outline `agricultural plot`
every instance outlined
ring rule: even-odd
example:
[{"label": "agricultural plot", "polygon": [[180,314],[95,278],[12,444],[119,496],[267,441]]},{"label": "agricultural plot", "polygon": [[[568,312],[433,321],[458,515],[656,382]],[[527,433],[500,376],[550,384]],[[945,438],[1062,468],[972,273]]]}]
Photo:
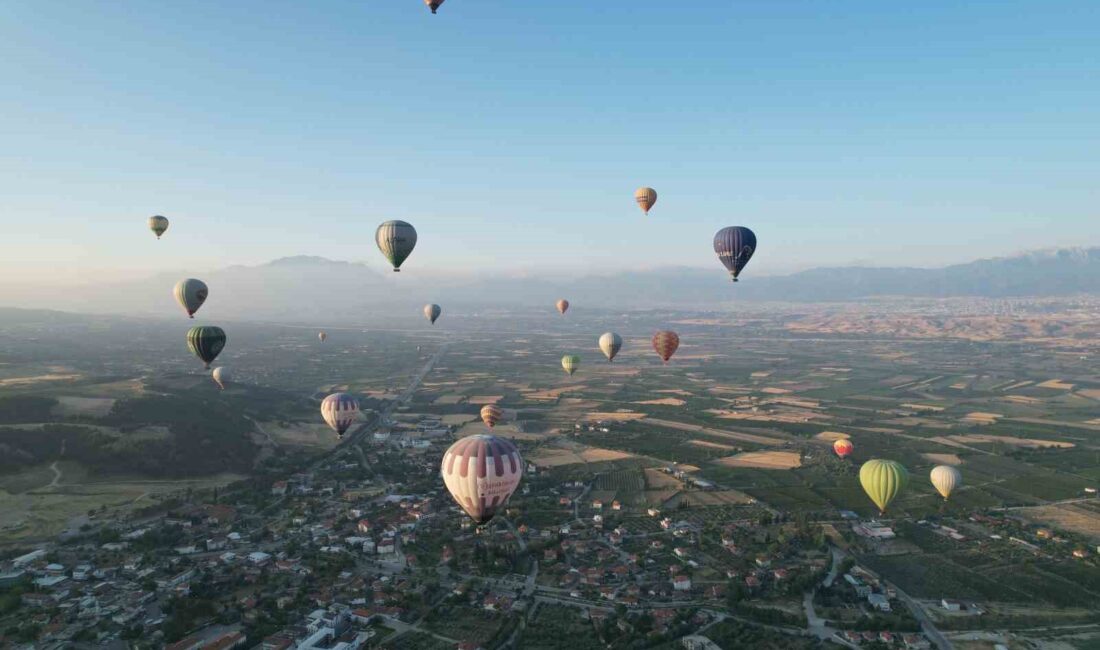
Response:
[{"label": "agricultural plot", "polygon": [[736,467],[781,470],[793,469],[801,466],[801,456],[798,452],[771,451],[769,452],[748,452],[720,459],[715,462],[728,467]]},{"label": "agricultural plot", "polygon": [[559,605],[540,605],[536,615],[523,632],[519,640],[519,646],[531,650],[604,650],[604,645],[597,635],[591,622],[582,618],[581,610]]},{"label": "agricultural plot", "polygon": [[503,621],[503,616],[497,613],[464,606],[455,606],[442,611],[434,611],[426,625],[427,629],[439,635],[474,643],[478,645],[485,645],[493,636]]},{"label": "agricultural plot", "polygon": [[1016,510],[1014,514],[1021,515],[1036,523],[1051,526],[1090,537],[1094,540],[1100,540],[1100,511],[1092,504],[1065,504],[1035,507]]}]

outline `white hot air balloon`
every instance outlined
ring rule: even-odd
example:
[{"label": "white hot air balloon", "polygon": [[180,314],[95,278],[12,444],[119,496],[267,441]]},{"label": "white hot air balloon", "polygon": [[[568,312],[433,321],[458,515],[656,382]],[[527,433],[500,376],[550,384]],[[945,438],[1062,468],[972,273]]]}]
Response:
[{"label": "white hot air balloon", "polygon": [[938,493],[947,501],[952,492],[962,484],[962,476],[960,471],[956,467],[948,465],[940,465],[933,468],[930,473],[930,479],[932,484]]}]

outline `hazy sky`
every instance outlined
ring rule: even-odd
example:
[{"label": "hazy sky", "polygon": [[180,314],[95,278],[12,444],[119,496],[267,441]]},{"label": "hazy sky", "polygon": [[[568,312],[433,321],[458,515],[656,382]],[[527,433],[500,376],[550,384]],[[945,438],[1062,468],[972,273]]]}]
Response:
[{"label": "hazy sky", "polygon": [[[372,239],[376,223],[393,217],[412,221],[422,237],[406,271],[465,272],[475,268],[544,271],[564,266],[601,270],[671,265],[718,266],[709,240],[722,225],[747,225],[757,232],[761,247],[746,275],[852,262],[932,266],[1042,247],[1100,243],[1100,2],[926,1],[450,0],[432,17],[419,0],[171,2],[44,0],[0,2],[0,270],[6,274],[93,278],[106,271],[196,270],[305,253],[383,265]],[[637,211],[631,194],[642,183],[656,187],[661,198],[649,218]],[[143,223],[154,212],[173,219],[167,238],[157,243]]]}]

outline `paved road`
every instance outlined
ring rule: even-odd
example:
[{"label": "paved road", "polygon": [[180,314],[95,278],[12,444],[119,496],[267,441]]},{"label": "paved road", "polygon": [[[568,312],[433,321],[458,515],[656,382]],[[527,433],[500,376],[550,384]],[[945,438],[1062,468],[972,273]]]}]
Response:
[{"label": "paved road", "polygon": [[896,591],[898,597],[909,609],[915,618],[920,622],[923,632],[939,650],[953,650],[953,645],[935,626],[921,605],[895,585],[892,585]]},{"label": "paved road", "polygon": [[879,579],[882,583],[894,588],[898,598],[910,611],[914,617],[920,624],[924,635],[940,650],[953,650],[953,645],[936,627],[922,606],[895,584],[888,582],[880,575],[862,566],[862,569]]}]

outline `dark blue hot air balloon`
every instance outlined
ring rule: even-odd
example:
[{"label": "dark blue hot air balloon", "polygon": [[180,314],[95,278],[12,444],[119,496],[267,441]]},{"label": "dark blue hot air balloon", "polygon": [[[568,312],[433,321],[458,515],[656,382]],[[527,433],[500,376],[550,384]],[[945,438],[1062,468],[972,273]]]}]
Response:
[{"label": "dark blue hot air balloon", "polygon": [[724,228],[718,231],[714,238],[714,249],[720,260],[730,273],[732,280],[736,282],[741,271],[751,258],[757,246],[755,234],[749,228],[738,226]]}]

